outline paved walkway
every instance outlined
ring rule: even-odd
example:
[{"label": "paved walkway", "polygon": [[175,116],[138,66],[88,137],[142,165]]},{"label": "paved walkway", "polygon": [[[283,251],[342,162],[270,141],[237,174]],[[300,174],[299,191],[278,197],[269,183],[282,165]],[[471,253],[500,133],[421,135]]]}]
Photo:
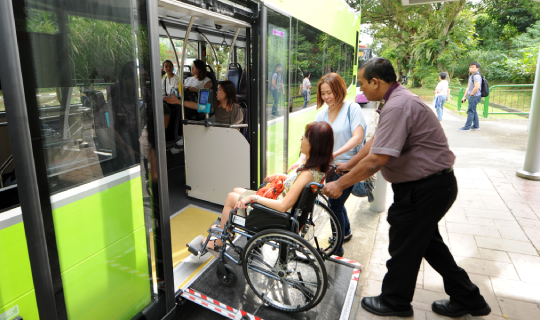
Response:
[{"label": "paved walkway", "polygon": [[[457,156],[455,171],[459,187],[458,198],[451,209],[439,224],[441,233],[459,265],[467,271],[472,281],[477,285],[492,308],[492,313],[483,319],[506,319],[519,320],[540,319],[540,183],[521,179],[515,176],[515,172],[523,163],[527,134],[524,130],[527,121],[507,122],[481,122],[481,132],[457,132],[457,128],[465,122],[463,116],[446,112],[443,124],[451,146]],[[359,306],[360,297],[380,294],[382,280],[387,270],[385,264],[389,258],[387,211],[378,214],[369,211],[367,201],[351,197],[347,204],[349,212],[354,212],[351,222],[354,234],[353,240],[345,245],[345,257],[357,260],[364,265],[358,289],[356,304],[351,319],[402,319],[394,317],[379,317],[369,313]],[[431,310],[431,303],[436,300],[449,298],[444,292],[442,277],[424,261],[419,272],[413,304],[415,315],[410,319],[452,319],[434,314]],[[387,208],[392,202],[393,194],[389,185],[387,199]],[[509,125],[515,133],[509,139],[505,139]],[[470,316],[453,319],[474,319]]]}]

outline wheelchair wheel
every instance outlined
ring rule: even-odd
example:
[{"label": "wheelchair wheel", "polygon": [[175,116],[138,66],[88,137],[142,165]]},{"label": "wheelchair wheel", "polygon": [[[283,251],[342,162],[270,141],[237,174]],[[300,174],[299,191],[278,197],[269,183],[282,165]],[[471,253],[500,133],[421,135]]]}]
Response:
[{"label": "wheelchair wheel", "polygon": [[298,235],[288,231],[275,229],[269,229],[256,234],[247,243],[244,251],[243,266],[243,271],[248,283],[257,296],[266,303],[277,309],[287,312],[299,312],[311,309],[321,301],[327,291],[327,273],[323,260],[317,251],[305,240]]},{"label": "wheelchair wheel", "polygon": [[320,250],[328,256],[332,256],[339,247],[340,247],[342,239],[342,233],[340,225],[336,215],[325,203],[322,203],[323,200],[319,196],[319,201],[314,205],[312,221],[308,220],[300,233],[301,236],[310,243],[313,247],[317,248],[315,240],[316,237]]},{"label": "wheelchair wheel", "polygon": [[228,287],[230,287],[237,283],[237,277],[235,272],[232,267],[224,263],[224,267],[226,271],[226,275],[221,272],[219,267],[217,268],[216,273],[218,278],[222,283],[224,285]]}]

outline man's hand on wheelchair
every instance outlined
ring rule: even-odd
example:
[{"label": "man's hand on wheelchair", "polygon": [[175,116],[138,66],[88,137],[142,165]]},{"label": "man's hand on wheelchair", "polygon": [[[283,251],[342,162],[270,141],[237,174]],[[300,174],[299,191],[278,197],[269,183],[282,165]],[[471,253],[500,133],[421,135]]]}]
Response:
[{"label": "man's hand on wheelchair", "polygon": [[341,189],[337,182],[329,182],[324,185],[322,192],[325,195],[333,199],[337,199],[338,198],[342,195],[343,189]]},{"label": "man's hand on wheelchair", "polygon": [[351,168],[349,168],[349,163],[347,162],[345,163],[336,163],[336,167],[337,166],[336,172],[341,174],[345,172],[347,172],[351,170]]}]

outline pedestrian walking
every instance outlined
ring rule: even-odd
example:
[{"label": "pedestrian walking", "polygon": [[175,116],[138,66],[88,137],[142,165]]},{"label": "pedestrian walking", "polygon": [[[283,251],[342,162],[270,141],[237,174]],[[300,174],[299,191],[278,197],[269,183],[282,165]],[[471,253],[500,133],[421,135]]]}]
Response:
[{"label": "pedestrian walking", "polygon": [[[320,80],[317,87],[317,108],[320,109],[315,118],[316,121],[323,121],[329,123],[333,130],[334,136],[333,163],[339,163],[349,161],[363,145],[367,125],[360,107],[356,102],[344,101],[348,90],[345,81],[336,73],[330,73],[323,76]],[[352,191],[352,185],[343,191],[340,196],[329,200],[330,207],[337,217],[341,226],[343,241],[349,241],[353,235],[351,229],[347,211],[344,205]],[[343,174],[326,175],[326,182],[338,180]],[[296,163],[291,166],[290,170],[299,166],[305,159],[305,155],[302,154]],[[336,250],[335,255],[343,256],[344,250],[342,246]]]},{"label": "pedestrian walking", "polygon": [[394,69],[390,61],[383,58],[374,58],[367,61],[357,73],[361,89],[370,101],[381,101],[377,112],[381,115],[374,135],[356,155],[346,163],[338,164],[339,170],[351,171],[336,181],[327,183],[322,192],[332,198],[340,197],[344,190],[381,170],[383,177],[393,185],[394,201],[388,210],[389,236],[389,252],[391,257],[386,263],[388,271],[384,278],[380,296],[362,298],[361,305],[368,311],[377,315],[408,317],[413,315],[412,302],[419,270],[423,257],[443,278],[445,291],[451,298],[433,302],[432,310],[440,315],[454,317],[465,315],[482,316],[489,314],[491,310],[478,289],[470,280],[466,272],[458,266],[440,234],[438,224],[455,201],[458,189],[452,166],[456,156],[450,151],[447,139],[441,125],[430,108],[415,95],[398,83]]},{"label": "pedestrian walking", "polygon": [[441,121],[443,116],[444,105],[447,100],[450,96],[450,93],[448,81],[446,79],[447,76],[445,72],[441,72],[439,75],[439,79],[440,81],[435,89],[436,99],[437,102],[435,106],[437,114],[438,120]]},{"label": "pedestrian walking", "polygon": [[276,117],[279,116],[278,110],[277,110],[280,99],[280,92],[285,97],[285,92],[283,82],[282,73],[282,69],[281,64],[277,64],[271,80],[270,90],[273,97],[273,104],[271,114]]},{"label": "pedestrian walking", "polygon": [[308,70],[304,75],[304,79],[302,85],[302,95],[304,99],[304,104],[302,108],[302,109],[306,108],[308,103],[309,103],[311,92],[311,88],[312,88],[311,84],[309,80],[310,76],[310,72]]},{"label": "pedestrian walking", "polygon": [[480,64],[476,62],[472,62],[469,66],[469,71],[471,75],[468,81],[468,86],[466,90],[463,98],[461,102],[464,103],[468,96],[469,103],[468,101],[467,119],[464,127],[458,128],[459,131],[479,130],[479,119],[477,111],[477,105],[481,99],[481,90],[482,78],[479,72]]}]

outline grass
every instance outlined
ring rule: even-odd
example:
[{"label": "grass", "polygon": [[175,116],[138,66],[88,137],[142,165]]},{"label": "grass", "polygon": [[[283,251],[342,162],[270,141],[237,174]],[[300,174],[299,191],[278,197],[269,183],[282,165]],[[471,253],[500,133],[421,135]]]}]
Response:
[{"label": "grass", "polygon": [[[461,105],[461,112],[457,109],[459,92],[457,89],[451,88],[451,96],[450,100],[453,104],[446,102],[444,107],[448,110],[461,114],[466,115],[467,107],[467,102]],[[521,99],[523,105],[527,105],[527,99],[523,99],[521,95],[515,95],[502,101],[498,98],[501,96],[500,92],[495,91],[490,98],[490,102],[494,101],[497,103],[512,106],[517,105]],[[407,86],[412,92],[418,95],[422,100],[433,101],[434,94],[434,90],[421,88],[412,88]],[[525,119],[529,117],[527,115],[505,114],[488,114],[488,120],[511,119]],[[484,101],[483,98],[477,106],[477,111],[482,119],[487,120],[483,118],[484,106]],[[490,106],[490,112],[506,112],[506,110]],[[528,111],[530,104],[530,98],[529,98],[527,107],[525,112]],[[465,88],[467,86],[463,85],[461,87]]]}]

